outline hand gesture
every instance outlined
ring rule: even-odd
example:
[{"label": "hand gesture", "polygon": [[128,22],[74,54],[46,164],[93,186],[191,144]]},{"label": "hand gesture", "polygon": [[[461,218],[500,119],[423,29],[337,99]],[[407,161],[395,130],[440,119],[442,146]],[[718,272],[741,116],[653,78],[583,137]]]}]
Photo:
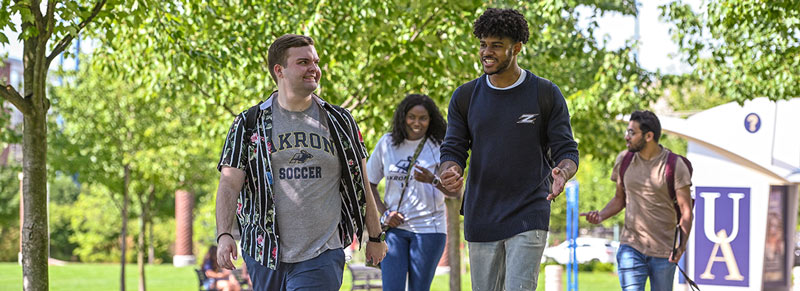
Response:
[{"label": "hand gesture", "polygon": [[367,263],[373,265],[378,265],[384,258],[387,252],[388,248],[385,242],[380,242],[380,243],[368,241],[367,243],[366,250],[365,254]]},{"label": "hand gesture", "polygon": [[677,264],[685,251],[685,248],[680,248],[676,249],[672,249],[674,250],[670,252],[669,262],[675,263]]},{"label": "hand gesture", "polygon": [[598,211],[594,210],[595,211],[586,212],[578,214],[581,216],[584,216],[588,222],[595,224],[599,224],[600,223],[604,220]]},{"label": "hand gesture", "polygon": [[421,182],[430,184],[433,183],[435,176],[432,172],[425,168],[418,165],[414,165],[415,169],[414,174],[414,179]]},{"label": "hand gesture", "polygon": [[440,178],[442,185],[447,191],[452,192],[460,192],[461,188],[463,185],[463,178],[460,173],[456,170],[456,166],[452,166],[443,172]]},{"label": "hand gesture", "polygon": [[565,171],[558,167],[552,169],[551,174],[553,178],[552,188],[551,189],[551,193],[547,196],[547,200],[553,200],[563,192],[565,185],[567,181],[567,175]]},{"label": "hand gesture", "polygon": [[235,241],[231,235],[222,235],[218,240],[219,245],[217,251],[217,262],[219,266],[225,269],[236,269],[231,259],[236,260],[238,257],[238,253]]},{"label": "hand gesture", "polygon": [[395,211],[391,211],[387,217],[385,221],[386,225],[392,228],[394,228],[404,223],[404,216],[402,213]]}]

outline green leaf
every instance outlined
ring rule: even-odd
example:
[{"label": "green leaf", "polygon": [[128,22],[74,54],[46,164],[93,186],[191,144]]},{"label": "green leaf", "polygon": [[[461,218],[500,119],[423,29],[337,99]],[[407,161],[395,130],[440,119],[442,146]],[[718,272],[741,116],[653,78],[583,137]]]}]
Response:
[{"label": "green leaf", "polygon": [[36,26],[31,25],[31,26],[26,27],[19,36],[18,39],[21,41],[27,40],[27,39],[38,36],[39,32]]}]

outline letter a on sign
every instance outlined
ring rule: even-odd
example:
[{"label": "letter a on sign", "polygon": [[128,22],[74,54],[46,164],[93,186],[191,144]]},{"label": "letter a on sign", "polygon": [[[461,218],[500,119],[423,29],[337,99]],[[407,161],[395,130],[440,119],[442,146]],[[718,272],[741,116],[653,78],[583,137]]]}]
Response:
[{"label": "letter a on sign", "polygon": [[[729,274],[724,277],[727,280],[743,281],[744,279],[740,272],[733,253],[730,243],[726,241],[727,235],[724,230],[721,230],[715,235],[721,239],[721,243],[717,243],[715,244],[708,261],[705,271],[700,276],[701,279],[707,279],[711,280],[715,279],[715,275],[711,273],[712,265],[716,262],[725,262]],[[722,250],[723,257],[718,257],[717,254],[720,249]]]}]

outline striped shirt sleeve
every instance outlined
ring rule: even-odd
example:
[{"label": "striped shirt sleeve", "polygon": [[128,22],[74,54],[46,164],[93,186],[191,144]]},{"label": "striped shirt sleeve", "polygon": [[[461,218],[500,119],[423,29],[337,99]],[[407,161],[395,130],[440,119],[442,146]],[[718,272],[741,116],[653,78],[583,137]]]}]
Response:
[{"label": "striped shirt sleeve", "polygon": [[346,109],[342,110],[343,114],[349,123],[349,126],[352,131],[352,136],[356,139],[358,144],[354,145],[355,151],[361,159],[367,159],[369,156],[369,154],[366,147],[360,130],[358,126],[350,112]]},{"label": "striped shirt sleeve", "polygon": [[243,114],[239,114],[236,118],[230,128],[224,143],[219,163],[218,163],[217,168],[220,172],[223,166],[227,166],[243,170],[245,169],[247,155],[246,151],[247,147],[247,143],[245,143],[245,123]]}]

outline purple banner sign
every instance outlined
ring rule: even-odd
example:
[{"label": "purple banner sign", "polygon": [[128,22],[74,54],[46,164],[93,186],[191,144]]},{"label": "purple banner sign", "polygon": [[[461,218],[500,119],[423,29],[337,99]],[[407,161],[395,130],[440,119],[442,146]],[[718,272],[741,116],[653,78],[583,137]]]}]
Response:
[{"label": "purple banner sign", "polygon": [[696,187],[695,226],[695,250],[693,254],[695,258],[694,274],[696,284],[734,286],[749,286],[750,226],[750,188],[708,187]]}]

